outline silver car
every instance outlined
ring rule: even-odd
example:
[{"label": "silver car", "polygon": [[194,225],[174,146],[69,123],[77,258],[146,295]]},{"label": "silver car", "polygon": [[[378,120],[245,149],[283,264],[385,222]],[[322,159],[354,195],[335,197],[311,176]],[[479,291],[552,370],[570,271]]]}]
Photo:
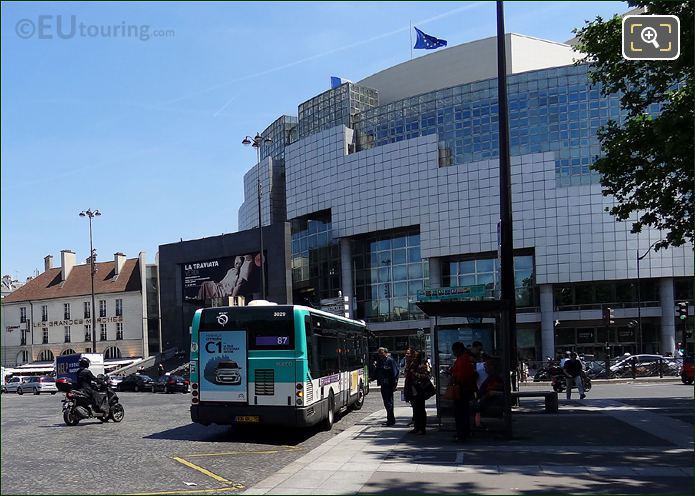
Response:
[{"label": "silver car", "polygon": [[20,395],[29,390],[26,385],[26,382],[30,377],[16,376],[9,379],[3,387],[2,385],[2,391],[6,393],[15,392]]},{"label": "silver car", "polygon": [[55,395],[58,391],[56,385],[55,378],[48,376],[35,376],[27,378],[29,379],[22,386],[22,391],[31,392],[36,395],[47,392]]},{"label": "silver car", "polygon": [[217,366],[215,376],[215,383],[222,384],[237,385],[241,384],[241,370],[238,364],[233,361],[221,361]]}]

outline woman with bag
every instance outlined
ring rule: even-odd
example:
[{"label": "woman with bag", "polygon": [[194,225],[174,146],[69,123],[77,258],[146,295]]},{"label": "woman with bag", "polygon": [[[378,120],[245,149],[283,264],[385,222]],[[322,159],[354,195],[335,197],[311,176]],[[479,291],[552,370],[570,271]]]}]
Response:
[{"label": "woman with bag", "polygon": [[409,395],[410,401],[413,411],[414,429],[409,433],[424,435],[426,432],[426,418],[425,401],[432,396],[434,392],[434,388],[430,379],[430,373],[422,352],[415,352],[408,371],[406,372],[411,376],[408,382],[410,386]]}]

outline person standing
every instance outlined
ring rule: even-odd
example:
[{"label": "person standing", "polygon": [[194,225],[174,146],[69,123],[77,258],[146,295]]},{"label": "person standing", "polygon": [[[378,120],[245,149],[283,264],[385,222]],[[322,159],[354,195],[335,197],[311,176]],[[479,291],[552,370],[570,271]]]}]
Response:
[{"label": "person standing", "polygon": [[163,364],[160,363],[158,366],[158,374],[160,377],[164,375],[164,369]]},{"label": "person standing", "polygon": [[[404,369],[405,382],[403,392],[403,398],[406,402],[411,403],[412,408],[412,398],[413,376],[411,366],[415,352],[411,347],[408,347],[405,352]],[[413,417],[407,425],[409,427],[413,425],[414,421],[414,414]]]},{"label": "person standing", "polygon": [[394,392],[397,388],[398,383],[399,371],[398,365],[388,352],[387,348],[381,347],[378,350],[378,355],[376,371],[377,383],[381,388],[381,393],[383,401],[387,414],[387,421],[384,426],[393,426],[396,422],[394,412],[394,401],[393,396]]},{"label": "person standing", "polygon": [[581,377],[583,370],[582,364],[579,360],[576,353],[572,352],[569,357],[565,362],[562,368],[567,380],[566,398],[571,400],[571,390],[573,386],[576,386],[580,394],[580,399],[584,399],[586,395],[585,396],[583,385],[582,377]]},{"label": "person standing", "polygon": [[454,412],[457,434],[455,438],[456,441],[465,441],[470,435],[470,403],[474,396],[476,389],[476,383],[475,360],[470,351],[460,342],[455,342],[452,346],[452,352],[456,358],[451,371],[453,383],[459,390],[458,399],[454,399]]},{"label": "person standing", "polygon": [[427,363],[422,352],[415,352],[408,371],[411,377],[411,403],[413,411],[413,418],[414,428],[410,433],[418,434],[422,435],[426,434],[426,429],[425,388],[430,379],[430,373],[428,369]]}]

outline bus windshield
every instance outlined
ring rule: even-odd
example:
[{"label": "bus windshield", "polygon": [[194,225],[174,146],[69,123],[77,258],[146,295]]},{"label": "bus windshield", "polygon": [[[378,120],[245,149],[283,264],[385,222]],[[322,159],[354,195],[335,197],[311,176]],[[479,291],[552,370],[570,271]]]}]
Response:
[{"label": "bus windshield", "polygon": [[241,307],[237,309],[231,306],[225,314],[228,319],[220,319],[220,313],[219,309],[204,310],[202,315],[201,330],[243,330],[247,332],[248,350],[269,350],[273,349],[286,350],[294,349],[295,344],[293,314],[292,307],[280,306],[270,307]]}]

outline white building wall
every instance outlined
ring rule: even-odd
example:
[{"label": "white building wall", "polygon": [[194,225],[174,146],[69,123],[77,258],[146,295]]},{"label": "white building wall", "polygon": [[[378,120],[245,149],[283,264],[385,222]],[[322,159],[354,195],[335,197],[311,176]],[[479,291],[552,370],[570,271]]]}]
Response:
[{"label": "white building wall", "polygon": [[[361,80],[356,84],[378,90],[379,106],[412,96],[458,85],[497,77],[497,37],[491,37],[442,49],[386,69]],[[506,64],[508,74],[572,64],[577,55],[568,45],[512,33],[506,33],[505,38],[507,59]]]},{"label": "white building wall", "polygon": [[[334,237],[345,237],[389,229],[419,225],[421,234],[421,254],[423,258],[496,251],[496,226],[499,215],[499,173],[497,159],[442,168],[438,167],[437,136],[432,134],[347,155],[345,143],[352,140],[352,130],[340,126],[300,140],[286,148],[287,215],[289,219],[331,208]],[[536,248],[536,284],[636,278],[636,252],[638,247],[645,252],[651,243],[662,237],[660,232],[647,229],[638,236],[630,233],[631,222],[617,222],[603,209],[614,201],[602,196],[600,184],[563,187],[556,185],[554,153],[541,153],[512,157],[512,193],[515,248]],[[641,278],[651,278],[693,275],[692,245],[652,253],[641,262]]]},{"label": "white building wall", "polygon": [[[84,296],[26,302],[4,303],[5,326],[2,330],[7,348],[1,357],[8,362],[2,364],[12,366],[18,353],[22,350],[30,351],[30,360],[35,360],[43,350],[50,349],[55,356],[68,349],[73,349],[77,352],[84,352],[86,348],[92,348],[92,341],[84,341],[85,335],[84,302],[91,302],[91,295]],[[119,348],[123,357],[144,356],[143,306],[141,291],[124,293],[111,293],[104,295],[95,295],[96,311],[91,314],[97,318],[96,326],[91,332],[96,332],[97,344],[97,352],[101,353],[108,348],[114,346]],[[18,330],[7,332],[7,326],[17,325],[24,327],[20,322],[20,307],[27,307],[27,318],[31,320],[31,332],[27,337],[27,346],[20,346],[22,332]],[[107,300],[107,341],[100,341],[99,300]],[[110,321],[115,317],[117,299],[123,299],[123,340],[116,340],[117,322]],[[70,303],[71,307],[71,343],[64,343],[64,303]],[[49,330],[49,344],[42,344],[43,330],[46,326]],[[42,305],[48,305],[48,321],[42,321]]]}]

